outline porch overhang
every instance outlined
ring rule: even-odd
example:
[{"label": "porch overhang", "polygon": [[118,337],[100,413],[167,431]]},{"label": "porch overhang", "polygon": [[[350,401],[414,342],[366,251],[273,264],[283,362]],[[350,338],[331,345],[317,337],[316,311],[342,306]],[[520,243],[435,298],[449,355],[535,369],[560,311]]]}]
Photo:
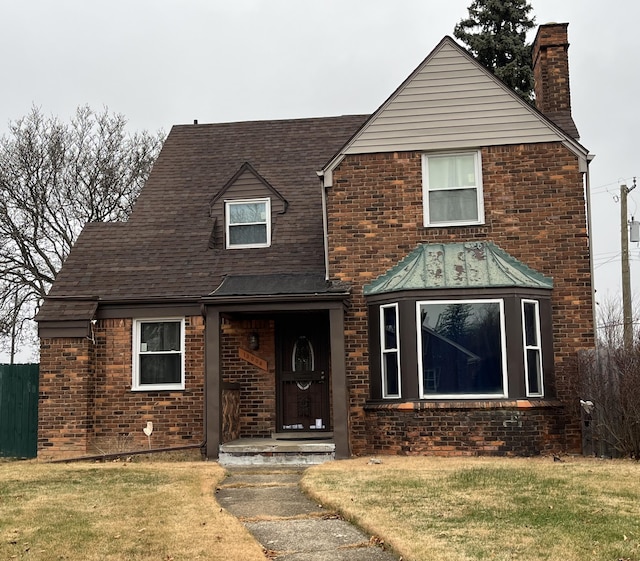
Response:
[{"label": "porch overhang", "polygon": [[280,274],[256,274],[228,275],[224,277],[220,284],[206,299],[222,300],[227,299],[254,299],[258,298],[273,299],[287,299],[303,297],[308,298],[332,299],[336,297],[345,297],[351,292],[348,284],[335,281],[327,281],[322,273],[282,273]]},{"label": "porch overhang", "polygon": [[203,316],[206,322],[205,365],[205,410],[206,456],[211,459],[218,459],[222,439],[222,389],[223,383],[221,337],[221,321],[224,316],[236,313],[264,314],[285,312],[326,311],[329,316],[329,338],[331,362],[331,386],[335,456],[338,460],[351,456],[348,427],[348,402],[344,333],[344,309],[350,292],[346,286],[337,286],[316,277],[301,275],[245,275],[226,277],[216,291],[201,299]]}]

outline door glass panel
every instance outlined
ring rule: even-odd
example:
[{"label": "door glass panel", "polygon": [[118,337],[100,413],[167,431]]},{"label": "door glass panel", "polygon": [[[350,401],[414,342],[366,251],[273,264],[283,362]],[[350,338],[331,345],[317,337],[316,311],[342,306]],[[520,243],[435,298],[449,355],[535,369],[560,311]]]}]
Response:
[{"label": "door glass panel", "polygon": [[313,348],[309,340],[305,336],[301,336],[295,342],[292,354],[292,370],[295,372],[309,372],[314,370],[314,355]]}]

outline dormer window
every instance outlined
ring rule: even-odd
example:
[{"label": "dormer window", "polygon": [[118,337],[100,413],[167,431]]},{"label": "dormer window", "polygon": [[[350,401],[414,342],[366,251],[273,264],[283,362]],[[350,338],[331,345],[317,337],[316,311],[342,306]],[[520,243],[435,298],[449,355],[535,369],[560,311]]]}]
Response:
[{"label": "dormer window", "polygon": [[269,198],[262,199],[232,200],[225,201],[226,248],[235,249],[269,247],[271,243],[271,207]]}]

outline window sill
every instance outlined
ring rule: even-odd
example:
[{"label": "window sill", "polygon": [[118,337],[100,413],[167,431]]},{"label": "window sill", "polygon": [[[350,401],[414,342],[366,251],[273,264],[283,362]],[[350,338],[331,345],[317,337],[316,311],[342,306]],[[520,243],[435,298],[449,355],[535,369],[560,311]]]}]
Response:
[{"label": "window sill", "polygon": [[185,389],[184,385],[149,385],[147,386],[131,387],[131,392],[157,392],[180,391],[184,391]]},{"label": "window sill", "polygon": [[468,410],[477,409],[537,409],[562,407],[563,403],[557,399],[541,398],[530,398],[526,399],[476,399],[454,400],[431,400],[401,401],[385,402],[374,400],[368,401],[363,408],[368,411],[385,410],[395,410],[414,411],[434,409],[464,409]]}]

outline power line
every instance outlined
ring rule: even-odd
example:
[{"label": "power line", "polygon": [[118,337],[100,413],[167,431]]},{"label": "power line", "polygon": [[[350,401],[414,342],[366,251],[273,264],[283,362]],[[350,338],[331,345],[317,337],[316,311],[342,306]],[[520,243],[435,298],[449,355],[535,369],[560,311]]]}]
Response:
[{"label": "power line", "polygon": [[[619,188],[620,184],[623,184],[627,182],[631,182],[633,180],[633,176],[626,178],[622,178],[610,183],[605,184],[595,187],[591,189],[591,194],[602,192],[611,192],[607,190],[611,187],[615,186]],[[611,193],[614,194],[619,194],[617,193]]]}]

